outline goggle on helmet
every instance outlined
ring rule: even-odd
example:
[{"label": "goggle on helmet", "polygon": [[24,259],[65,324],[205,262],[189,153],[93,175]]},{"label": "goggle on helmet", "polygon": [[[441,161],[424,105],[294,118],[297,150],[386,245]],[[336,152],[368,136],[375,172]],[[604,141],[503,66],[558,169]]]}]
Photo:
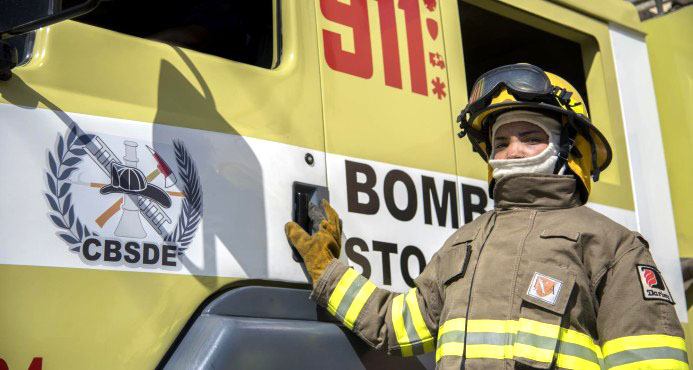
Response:
[{"label": "goggle on helmet", "polygon": [[[490,128],[499,114],[515,109],[531,110],[560,116],[562,125],[559,153],[559,159],[555,169],[560,169],[566,163],[582,182],[586,198],[591,190],[591,179],[598,181],[600,172],[607,168],[612,158],[612,152],[609,144],[604,136],[590,121],[584,101],[575,88],[569,83],[560,77],[531,64],[521,63],[499,67],[485,73],[475,81],[469,98],[469,102],[457,119],[462,130],[458,135],[461,138],[467,136],[475,150],[487,163],[491,152]],[[491,190],[494,184],[491,167],[488,166],[488,179]]]}]

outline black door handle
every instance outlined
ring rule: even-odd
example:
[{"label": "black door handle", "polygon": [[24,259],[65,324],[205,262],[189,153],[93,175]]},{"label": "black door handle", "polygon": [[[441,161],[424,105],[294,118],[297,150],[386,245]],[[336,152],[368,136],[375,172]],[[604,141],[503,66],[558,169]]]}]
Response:
[{"label": "black door handle", "polygon": [[[293,185],[293,208],[292,217],[293,221],[300,225],[308,234],[313,234],[314,230],[314,226],[309,214],[309,206],[311,203],[320,206],[323,198],[329,200],[329,194],[326,187],[302,183],[296,182]],[[293,259],[298,262],[303,262],[302,258],[292,244]]]}]

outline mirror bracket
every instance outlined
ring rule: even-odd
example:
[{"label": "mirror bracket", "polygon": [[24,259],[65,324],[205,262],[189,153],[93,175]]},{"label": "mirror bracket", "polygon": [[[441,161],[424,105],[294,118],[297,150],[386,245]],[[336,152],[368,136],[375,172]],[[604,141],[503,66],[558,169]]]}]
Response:
[{"label": "mirror bracket", "polygon": [[11,71],[18,63],[18,54],[17,50],[15,46],[4,40],[0,40],[0,81],[6,81],[10,79],[12,75]]},{"label": "mirror bracket", "polygon": [[102,0],[88,0],[83,3],[44,17],[30,21],[24,24],[0,31],[0,39],[6,39],[24,34],[56,23],[83,15],[95,9]]},{"label": "mirror bracket", "polygon": [[4,40],[17,36],[37,30],[37,29],[80,16],[90,12],[96,8],[102,0],[88,0],[83,3],[44,17],[36,19],[12,28],[0,31],[0,81],[6,81],[10,79],[12,75],[11,70],[18,65],[18,57],[17,48]]}]

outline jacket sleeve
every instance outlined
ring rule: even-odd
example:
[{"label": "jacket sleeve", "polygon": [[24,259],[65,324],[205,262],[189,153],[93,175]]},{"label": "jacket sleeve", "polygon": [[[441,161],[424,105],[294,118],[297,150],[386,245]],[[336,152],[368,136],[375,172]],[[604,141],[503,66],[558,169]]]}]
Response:
[{"label": "jacket sleeve", "polygon": [[599,302],[597,322],[605,368],[631,369],[689,369],[683,331],[676,314],[670,292],[655,265],[648,248],[636,238],[635,242],[616,258],[614,262],[604,273],[600,280],[596,291]]},{"label": "jacket sleeve", "polygon": [[415,281],[415,287],[404,293],[399,294],[378,288],[364,277],[335,259],[329,264],[312,293],[311,298],[316,301],[372,347],[385,350],[390,354],[405,356],[417,355],[435,350],[435,341],[442,302],[440,295],[436,267],[439,257],[437,253]]}]

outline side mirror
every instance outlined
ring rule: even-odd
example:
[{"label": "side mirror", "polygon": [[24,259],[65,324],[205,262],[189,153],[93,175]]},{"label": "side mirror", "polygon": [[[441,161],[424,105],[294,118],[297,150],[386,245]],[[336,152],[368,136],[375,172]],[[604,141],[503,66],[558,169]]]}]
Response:
[{"label": "side mirror", "polygon": [[[0,80],[8,80],[11,76],[11,69],[15,67],[18,63],[18,54],[15,46],[5,40],[22,35],[59,22],[80,16],[89,12],[96,8],[102,0],[86,0],[81,3],[45,16],[40,16],[30,20],[23,19],[19,25],[7,25],[3,24],[3,29],[0,29]],[[3,17],[8,17],[4,19],[22,19],[21,17],[13,17],[12,8],[8,9],[3,9]],[[18,12],[22,11],[21,7],[18,2],[7,2],[5,6],[16,7]]]}]

